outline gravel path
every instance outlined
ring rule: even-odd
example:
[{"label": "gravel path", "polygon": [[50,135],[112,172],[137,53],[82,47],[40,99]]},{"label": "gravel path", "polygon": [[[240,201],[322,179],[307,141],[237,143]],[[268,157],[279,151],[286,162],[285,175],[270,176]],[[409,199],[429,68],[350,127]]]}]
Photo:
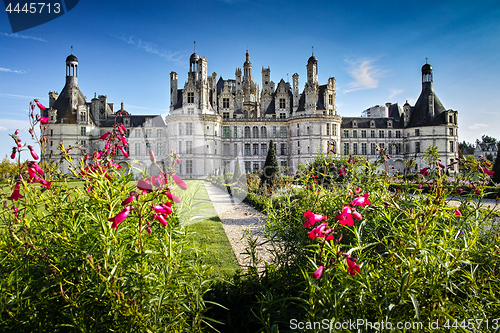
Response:
[{"label": "gravel path", "polygon": [[[261,232],[262,227],[265,223],[265,215],[237,199],[230,196],[227,192],[222,190],[208,182],[204,182],[205,187],[216,211],[221,221],[226,234],[231,244],[234,253],[242,269],[246,270],[249,265],[252,264],[252,257],[248,253],[248,246],[250,238],[256,239],[257,243],[255,247],[257,266],[262,270],[265,261],[269,262],[271,257],[265,244],[265,240]],[[253,237],[249,237],[250,233]]]}]

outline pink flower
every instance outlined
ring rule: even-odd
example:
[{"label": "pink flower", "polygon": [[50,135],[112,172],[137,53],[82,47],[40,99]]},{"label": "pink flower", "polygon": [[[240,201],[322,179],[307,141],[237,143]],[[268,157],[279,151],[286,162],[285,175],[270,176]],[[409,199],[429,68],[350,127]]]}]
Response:
[{"label": "pink flower", "polygon": [[121,204],[122,206],[126,206],[133,202],[133,201],[135,198],[135,196],[134,195],[130,195],[130,197],[129,197],[122,202]]},{"label": "pink flower", "polygon": [[128,152],[121,146],[119,145],[117,145],[118,147],[121,151],[125,158],[128,158],[129,156]]},{"label": "pink flower", "polygon": [[358,186],[355,190],[355,194],[359,194],[361,192],[361,188],[359,187]]},{"label": "pink flower", "polygon": [[24,197],[24,196],[20,194],[20,183],[17,183],[14,188],[14,190],[10,197],[8,199],[15,201],[16,201]]},{"label": "pink flower", "polygon": [[152,205],[153,210],[158,214],[168,215],[172,213],[172,211],[170,207],[166,205],[158,204],[156,205]]},{"label": "pink flower", "polygon": [[339,175],[341,176],[345,175],[345,172],[346,168],[344,165],[342,168],[338,170]]},{"label": "pink flower", "polygon": [[164,217],[164,216],[160,214],[156,214],[152,217],[154,217],[154,219],[158,220],[162,225],[167,226],[167,222]]},{"label": "pink flower", "polygon": [[40,123],[43,124],[47,124],[49,121],[49,117],[40,117]]},{"label": "pink flower", "polygon": [[152,162],[153,163],[157,162],[156,161],[155,155],[153,150],[150,150],[149,153],[150,159]]},{"label": "pink flower", "polygon": [[360,213],[354,210],[353,209],[352,215],[355,219],[360,220],[362,220],[363,217],[362,216]]},{"label": "pink flower", "polygon": [[38,99],[33,100],[35,101],[37,105],[41,110],[45,110],[46,109],[38,100]]},{"label": "pink flower", "polygon": [[350,255],[346,255],[346,261],[348,265],[348,272],[352,275],[350,276],[354,277],[356,273],[360,273],[360,269],[359,265],[356,264],[357,260],[356,258],[352,258]]},{"label": "pink flower", "polygon": [[457,189],[456,193],[459,194],[460,194],[464,191],[462,190],[464,189],[461,188]]},{"label": "pink flower", "polygon": [[152,231],[150,227],[149,226],[145,228],[148,233],[151,233]]},{"label": "pink flower", "polygon": [[344,206],[342,213],[336,216],[335,215],[335,220],[339,221],[340,224],[343,225],[353,226],[354,225],[354,221],[352,217],[352,211],[350,207],[348,206]]},{"label": "pink flower", "polygon": [[424,175],[425,176],[429,175],[430,173],[429,169],[431,168],[429,167],[425,167],[427,168],[424,168],[420,170],[420,174]]},{"label": "pink flower", "polygon": [[176,162],[179,164],[181,164],[181,161],[178,155],[174,156],[176,157]]},{"label": "pink flower", "polygon": [[13,147],[12,152],[10,157],[12,158],[10,159],[15,159],[16,153],[16,147]]},{"label": "pink flower", "polygon": [[126,133],[126,129],[124,125],[121,123],[119,124],[119,128],[122,132],[123,130],[123,133]]},{"label": "pink flower", "polygon": [[32,156],[35,160],[39,159],[39,157],[31,145],[28,145],[28,149],[29,149]]},{"label": "pink flower", "polygon": [[110,132],[107,132],[103,134],[100,136],[100,139],[104,141],[110,134]]},{"label": "pink flower", "polygon": [[443,163],[438,162],[439,167],[443,169],[446,167],[442,164]]},{"label": "pink flower", "polygon": [[126,206],[122,211],[118,213],[115,217],[108,219],[108,221],[112,222],[111,228],[115,228],[116,229],[119,224],[127,217],[130,212],[132,208],[131,206]]},{"label": "pink flower", "polygon": [[172,177],[177,186],[183,190],[186,190],[188,187],[184,181],[179,177],[175,174],[171,174]]},{"label": "pink flower", "polygon": [[303,216],[307,218],[303,225],[307,228],[322,220],[326,220],[327,218],[327,217],[320,214],[315,214],[310,211],[306,211]]},{"label": "pink flower", "polygon": [[456,209],[455,210],[455,216],[458,218],[462,217],[462,213],[460,212],[458,208]]},{"label": "pink flower", "polygon": [[147,192],[152,190],[153,188],[151,184],[151,180],[149,179],[145,179],[147,180],[139,180],[137,184],[137,188],[143,191],[143,193]]},{"label": "pink flower", "polygon": [[368,198],[370,194],[366,193],[365,192],[364,196],[360,196],[354,199],[351,203],[351,205],[359,205],[363,207],[367,205],[370,205],[371,203]]},{"label": "pink flower", "polygon": [[418,189],[422,189],[422,185],[421,182],[418,186]]},{"label": "pink flower", "polygon": [[320,266],[319,266],[317,270],[313,273],[313,278],[318,279],[320,278],[323,272],[324,266],[322,265]]},{"label": "pink flower", "polygon": [[170,192],[166,191],[162,192],[172,201],[176,203],[180,203],[181,201],[181,199]]},{"label": "pink flower", "polygon": [[121,136],[119,138],[123,145],[123,146],[128,147],[128,143],[125,137]]},{"label": "pink flower", "polygon": [[327,235],[333,230],[331,229],[326,229],[328,225],[327,223],[322,223],[320,225],[308,232],[308,236],[313,240],[317,237],[320,237],[325,238],[328,240],[333,239],[333,235]]}]

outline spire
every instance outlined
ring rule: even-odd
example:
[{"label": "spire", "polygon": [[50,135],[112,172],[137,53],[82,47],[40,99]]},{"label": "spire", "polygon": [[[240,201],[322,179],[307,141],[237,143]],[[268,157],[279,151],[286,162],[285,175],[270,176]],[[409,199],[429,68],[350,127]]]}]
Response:
[{"label": "spire", "polygon": [[194,53],[196,53],[196,41],[194,41]]},{"label": "spire", "polygon": [[73,46],[71,46],[71,55],[73,55]]}]

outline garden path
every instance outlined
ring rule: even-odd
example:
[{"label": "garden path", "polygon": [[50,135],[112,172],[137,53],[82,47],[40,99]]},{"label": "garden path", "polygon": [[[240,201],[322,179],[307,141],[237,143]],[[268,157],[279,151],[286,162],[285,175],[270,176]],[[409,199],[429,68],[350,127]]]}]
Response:
[{"label": "garden path", "polygon": [[265,215],[238,199],[231,196],[226,192],[208,182],[204,182],[205,187],[216,211],[222,223],[223,227],[232,247],[234,253],[241,267],[245,270],[252,262],[252,257],[248,252],[250,235],[257,239],[255,250],[257,261],[257,265],[261,270],[264,266],[264,262],[271,262],[271,256],[268,248],[265,243],[265,238],[263,237],[262,228],[265,223]]}]

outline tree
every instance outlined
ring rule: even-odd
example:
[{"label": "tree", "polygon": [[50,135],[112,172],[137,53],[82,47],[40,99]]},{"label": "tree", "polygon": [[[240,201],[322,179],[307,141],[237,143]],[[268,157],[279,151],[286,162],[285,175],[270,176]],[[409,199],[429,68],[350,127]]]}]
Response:
[{"label": "tree", "polygon": [[[498,183],[500,183],[500,154],[497,153],[497,156],[492,169],[495,173],[494,173],[492,178],[493,182]],[[497,145],[498,151],[500,151],[500,141]]]},{"label": "tree", "polygon": [[483,135],[482,138],[482,142],[485,143],[497,143],[497,139],[489,136],[487,135]]},{"label": "tree", "polygon": [[4,181],[9,178],[13,177],[13,175],[15,175],[18,170],[18,166],[16,163],[12,163],[8,158],[6,155],[3,160],[0,163],[0,181]]},{"label": "tree", "polygon": [[280,176],[280,171],[276,156],[273,140],[270,140],[268,152],[263,170],[263,173],[261,177],[261,185],[269,181],[273,182],[277,178]]},{"label": "tree", "polygon": [[428,146],[426,150],[423,154],[423,158],[429,166],[430,165],[435,165],[437,162],[439,158],[438,147],[433,145],[429,146]]}]

